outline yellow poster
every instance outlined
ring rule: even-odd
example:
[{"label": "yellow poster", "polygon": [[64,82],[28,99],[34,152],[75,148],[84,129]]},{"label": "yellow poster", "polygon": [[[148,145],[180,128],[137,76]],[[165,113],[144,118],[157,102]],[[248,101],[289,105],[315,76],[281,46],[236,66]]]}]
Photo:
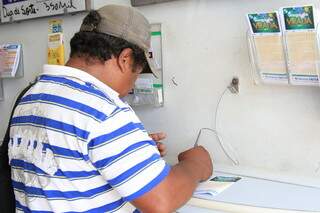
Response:
[{"label": "yellow poster", "polygon": [[65,62],[64,49],[63,33],[62,28],[62,20],[60,19],[51,19],[53,20],[49,20],[49,26],[48,31],[49,29],[48,40],[48,64],[60,65],[64,65]]},{"label": "yellow poster", "polygon": [[48,64],[60,65],[64,65],[65,62],[64,57],[64,51],[63,34],[61,33],[52,33],[48,35]]}]

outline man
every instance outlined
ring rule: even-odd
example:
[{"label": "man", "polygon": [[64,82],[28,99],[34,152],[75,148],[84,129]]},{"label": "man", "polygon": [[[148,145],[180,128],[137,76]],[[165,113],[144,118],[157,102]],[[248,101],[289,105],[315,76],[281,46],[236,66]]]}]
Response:
[{"label": "man", "polygon": [[70,59],[65,66],[45,65],[43,73],[39,76],[37,82],[22,98],[14,113],[11,123],[9,150],[9,160],[12,170],[12,180],[15,193],[17,211],[30,212],[128,212],[172,212],[186,202],[191,196],[198,182],[208,179],[212,173],[211,159],[207,151],[202,147],[193,148],[178,155],[179,163],[171,167],[161,157],[165,150],[161,144],[157,146],[155,142],[163,139],[164,134],[151,134],[155,141],[150,138],[132,109],[120,99],[131,90],[139,74],[143,71],[153,69],[148,64],[146,55],[150,45],[150,27],[148,21],[135,9],[123,6],[109,5],[89,13],[85,18],[79,32],[75,34],[70,43],[71,47]]}]

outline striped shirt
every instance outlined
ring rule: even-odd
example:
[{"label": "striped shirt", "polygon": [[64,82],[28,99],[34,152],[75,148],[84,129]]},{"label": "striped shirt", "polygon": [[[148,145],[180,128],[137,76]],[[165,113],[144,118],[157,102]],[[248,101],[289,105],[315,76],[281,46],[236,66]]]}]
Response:
[{"label": "striped shirt", "polygon": [[131,108],[118,97],[118,93],[97,79],[85,72],[70,67],[53,65],[45,65],[43,73],[39,76],[36,84],[24,95],[16,109],[11,122],[9,152],[9,159],[12,170],[12,178],[16,201],[16,212],[140,212],[129,202],[149,191],[159,183],[168,175],[170,168],[161,157],[154,141],[150,138],[136,115]]}]

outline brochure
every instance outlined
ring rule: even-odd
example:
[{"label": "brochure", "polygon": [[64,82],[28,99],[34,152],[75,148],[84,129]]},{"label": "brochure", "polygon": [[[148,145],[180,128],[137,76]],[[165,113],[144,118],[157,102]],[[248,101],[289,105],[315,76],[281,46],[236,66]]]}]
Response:
[{"label": "brochure", "polygon": [[225,190],[241,179],[240,177],[222,176],[215,176],[215,177],[205,182],[199,184],[197,188],[193,194],[193,197],[204,198],[212,198]]},{"label": "brochure", "polygon": [[21,48],[21,44],[3,44],[1,45],[0,46],[0,77],[14,77],[16,74],[19,67],[20,62]]}]

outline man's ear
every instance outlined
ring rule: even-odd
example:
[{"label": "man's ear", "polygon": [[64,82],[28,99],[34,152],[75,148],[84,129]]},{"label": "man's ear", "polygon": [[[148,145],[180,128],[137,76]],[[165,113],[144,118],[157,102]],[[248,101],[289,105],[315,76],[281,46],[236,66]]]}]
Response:
[{"label": "man's ear", "polygon": [[121,72],[123,72],[127,70],[131,70],[133,62],[132,55],[132,49],[130,48],[125,48],[120,54],[118,58],[118,64],[121,70]]}]

